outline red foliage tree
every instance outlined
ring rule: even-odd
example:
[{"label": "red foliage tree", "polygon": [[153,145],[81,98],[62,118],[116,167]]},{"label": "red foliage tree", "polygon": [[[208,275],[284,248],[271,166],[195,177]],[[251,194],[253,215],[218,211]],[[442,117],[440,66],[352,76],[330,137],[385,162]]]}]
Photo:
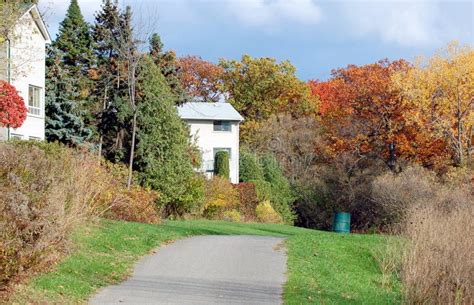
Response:
[{"label": "red foliage tree", "polygon": [[395,73],[409,69],[410,65],[404,60],[393,61],[383,60],[376,63],[362,66],[350,65],[346,68],[333,70],[331,79],[325,82],[311,81],[312,93],[319,96],[321,121],[327,132],[330,147],[335,155],[343,151],[353,152],[359,155],[369,155],[386,159],[388,154],[387,145],[395,141],[402,151],[406,150],[412,134],[405,127],[403,115],[406,109],[401,101],[400,92],[392,86],[392,77]]},{"label": "red foliage tree", "polygon": [[27,109],[24,102],[23,98],[19,94],[15,87],[4,81],[0,81],[0,126],[4,127],[8,127],[17,128],[21,126],[25,120],[27,115]]}]

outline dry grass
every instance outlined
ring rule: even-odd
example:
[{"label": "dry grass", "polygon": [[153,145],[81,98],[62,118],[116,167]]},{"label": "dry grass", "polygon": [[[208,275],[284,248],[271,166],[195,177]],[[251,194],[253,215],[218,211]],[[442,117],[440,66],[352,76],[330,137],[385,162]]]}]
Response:
[{"label": "dry grass", "polygon": [[[384,206],[387,216],[397,223],[396,229],[407,241],[407,245],[401,256],[401,271],[400,276],[404,285],[404,299],[406,304],[472,304],[474,300],[474,244],[472,238],[474,234],[474,188],[469,179],[439,182],[435,175],[428,171],[420,168],[409,168],[399,175],[387,174],[378,178],[374,183],[373,194],[375,201]],[[379,261],[382,269],[391,268],[389,251],[386,255],[389,262]]]},{"label": "dry grass", "polygon": [[410,304],[472,304],[474,300],[474,248],[473,244],[474,228],[474,207],[471,201],[470,205],[459,204],[452,207],[448,210],[439,208],[434,206],[414,207],[410,212],[406,222],[405,234],[409,237],[410,243],[403,259],[403,265],[402,280],[405,285],[405,294],[406,302]]}]

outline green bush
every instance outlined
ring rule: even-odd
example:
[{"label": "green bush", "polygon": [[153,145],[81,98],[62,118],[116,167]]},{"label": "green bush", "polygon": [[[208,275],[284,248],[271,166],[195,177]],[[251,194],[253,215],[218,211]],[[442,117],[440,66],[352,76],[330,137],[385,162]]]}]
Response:
[{"label": "green bush", "polygon": [[216,153],[215,157],[214,174],[217,176],[223,177],[228,179],[230,176],[229,157],[229,153],[226,151],[220,151]]},{"label": "green bush", "polygon": [[[293,203],[296,199],[291,188],[289,181],[283,174],[282,169],[273,155],[265,155],[260,160],[263,169],[265,181],[269,184],[269,199],[274,209],[282,216],[285,223],[293,224],[295,218],[295,214],[292,208]],[[266,200],[262,198],[261,200]]]},{"label": "green bush", "polygon": [[257,155],[246,150],[241,150],[240,155],[239,173],[241,182],[246,182],[258,180],[264,180],[264,176],[262,168]]}]

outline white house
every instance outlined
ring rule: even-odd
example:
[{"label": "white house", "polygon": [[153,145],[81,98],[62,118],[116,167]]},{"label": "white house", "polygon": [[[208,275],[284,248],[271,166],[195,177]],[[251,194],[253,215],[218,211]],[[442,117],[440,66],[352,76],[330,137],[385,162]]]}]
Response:
[{"label": "white house", "polygon": [[25,6],[19,17],[17,22],[10,32],[6,41],[0,43],[0,79],[8,82],[14,86],[23,98],[28,110],[27,118],[22,126],[17,129],[0,128],[0,139],[16,138],[28,140],[43,140],[45,137],[45,114],[44,110],[45,90],[45,69],[46,47],[51,41],[50,36],[36,5]]},{"label": "white house", "polygon": [[213,103],[197,102],[190,102],[178,107],[178,111],[181,118],[187,122],[190,128],[191,136],[195,138],[202,154],[203,165],[200,171],[204,172],[208,177],[212,177],[214,168],[214,160],[216,152],[224,150],[229,152],[230,158],[230,179],[232,183],[239,183],[239,125],[244,119],[235,109],[231,104],[224,102]]}]

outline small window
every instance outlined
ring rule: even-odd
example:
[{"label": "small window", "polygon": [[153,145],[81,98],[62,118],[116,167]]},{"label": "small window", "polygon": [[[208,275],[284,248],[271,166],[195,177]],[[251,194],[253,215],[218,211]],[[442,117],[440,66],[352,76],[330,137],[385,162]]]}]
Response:
[{"label": "small window", "polygon": [[41,138],[40,137],[30,136],[27,138],[31,141],[41,141]]},{"label": "small window", "polygon": [[19,134],[11,133],[10,136],[11,139],[22,139],[23,137],[23,136]]},{"label": "small window", "polygon": [[231,130],[231,122],[227,121],[214,121],[214,131],[223,131],[230,132]]},{"label": "small window", "polygon": [[33,115],[40,116],[41,114],[41,88],[39,87],[34,86],[30,85],[29,87],[28,98],[28,112]]}]

